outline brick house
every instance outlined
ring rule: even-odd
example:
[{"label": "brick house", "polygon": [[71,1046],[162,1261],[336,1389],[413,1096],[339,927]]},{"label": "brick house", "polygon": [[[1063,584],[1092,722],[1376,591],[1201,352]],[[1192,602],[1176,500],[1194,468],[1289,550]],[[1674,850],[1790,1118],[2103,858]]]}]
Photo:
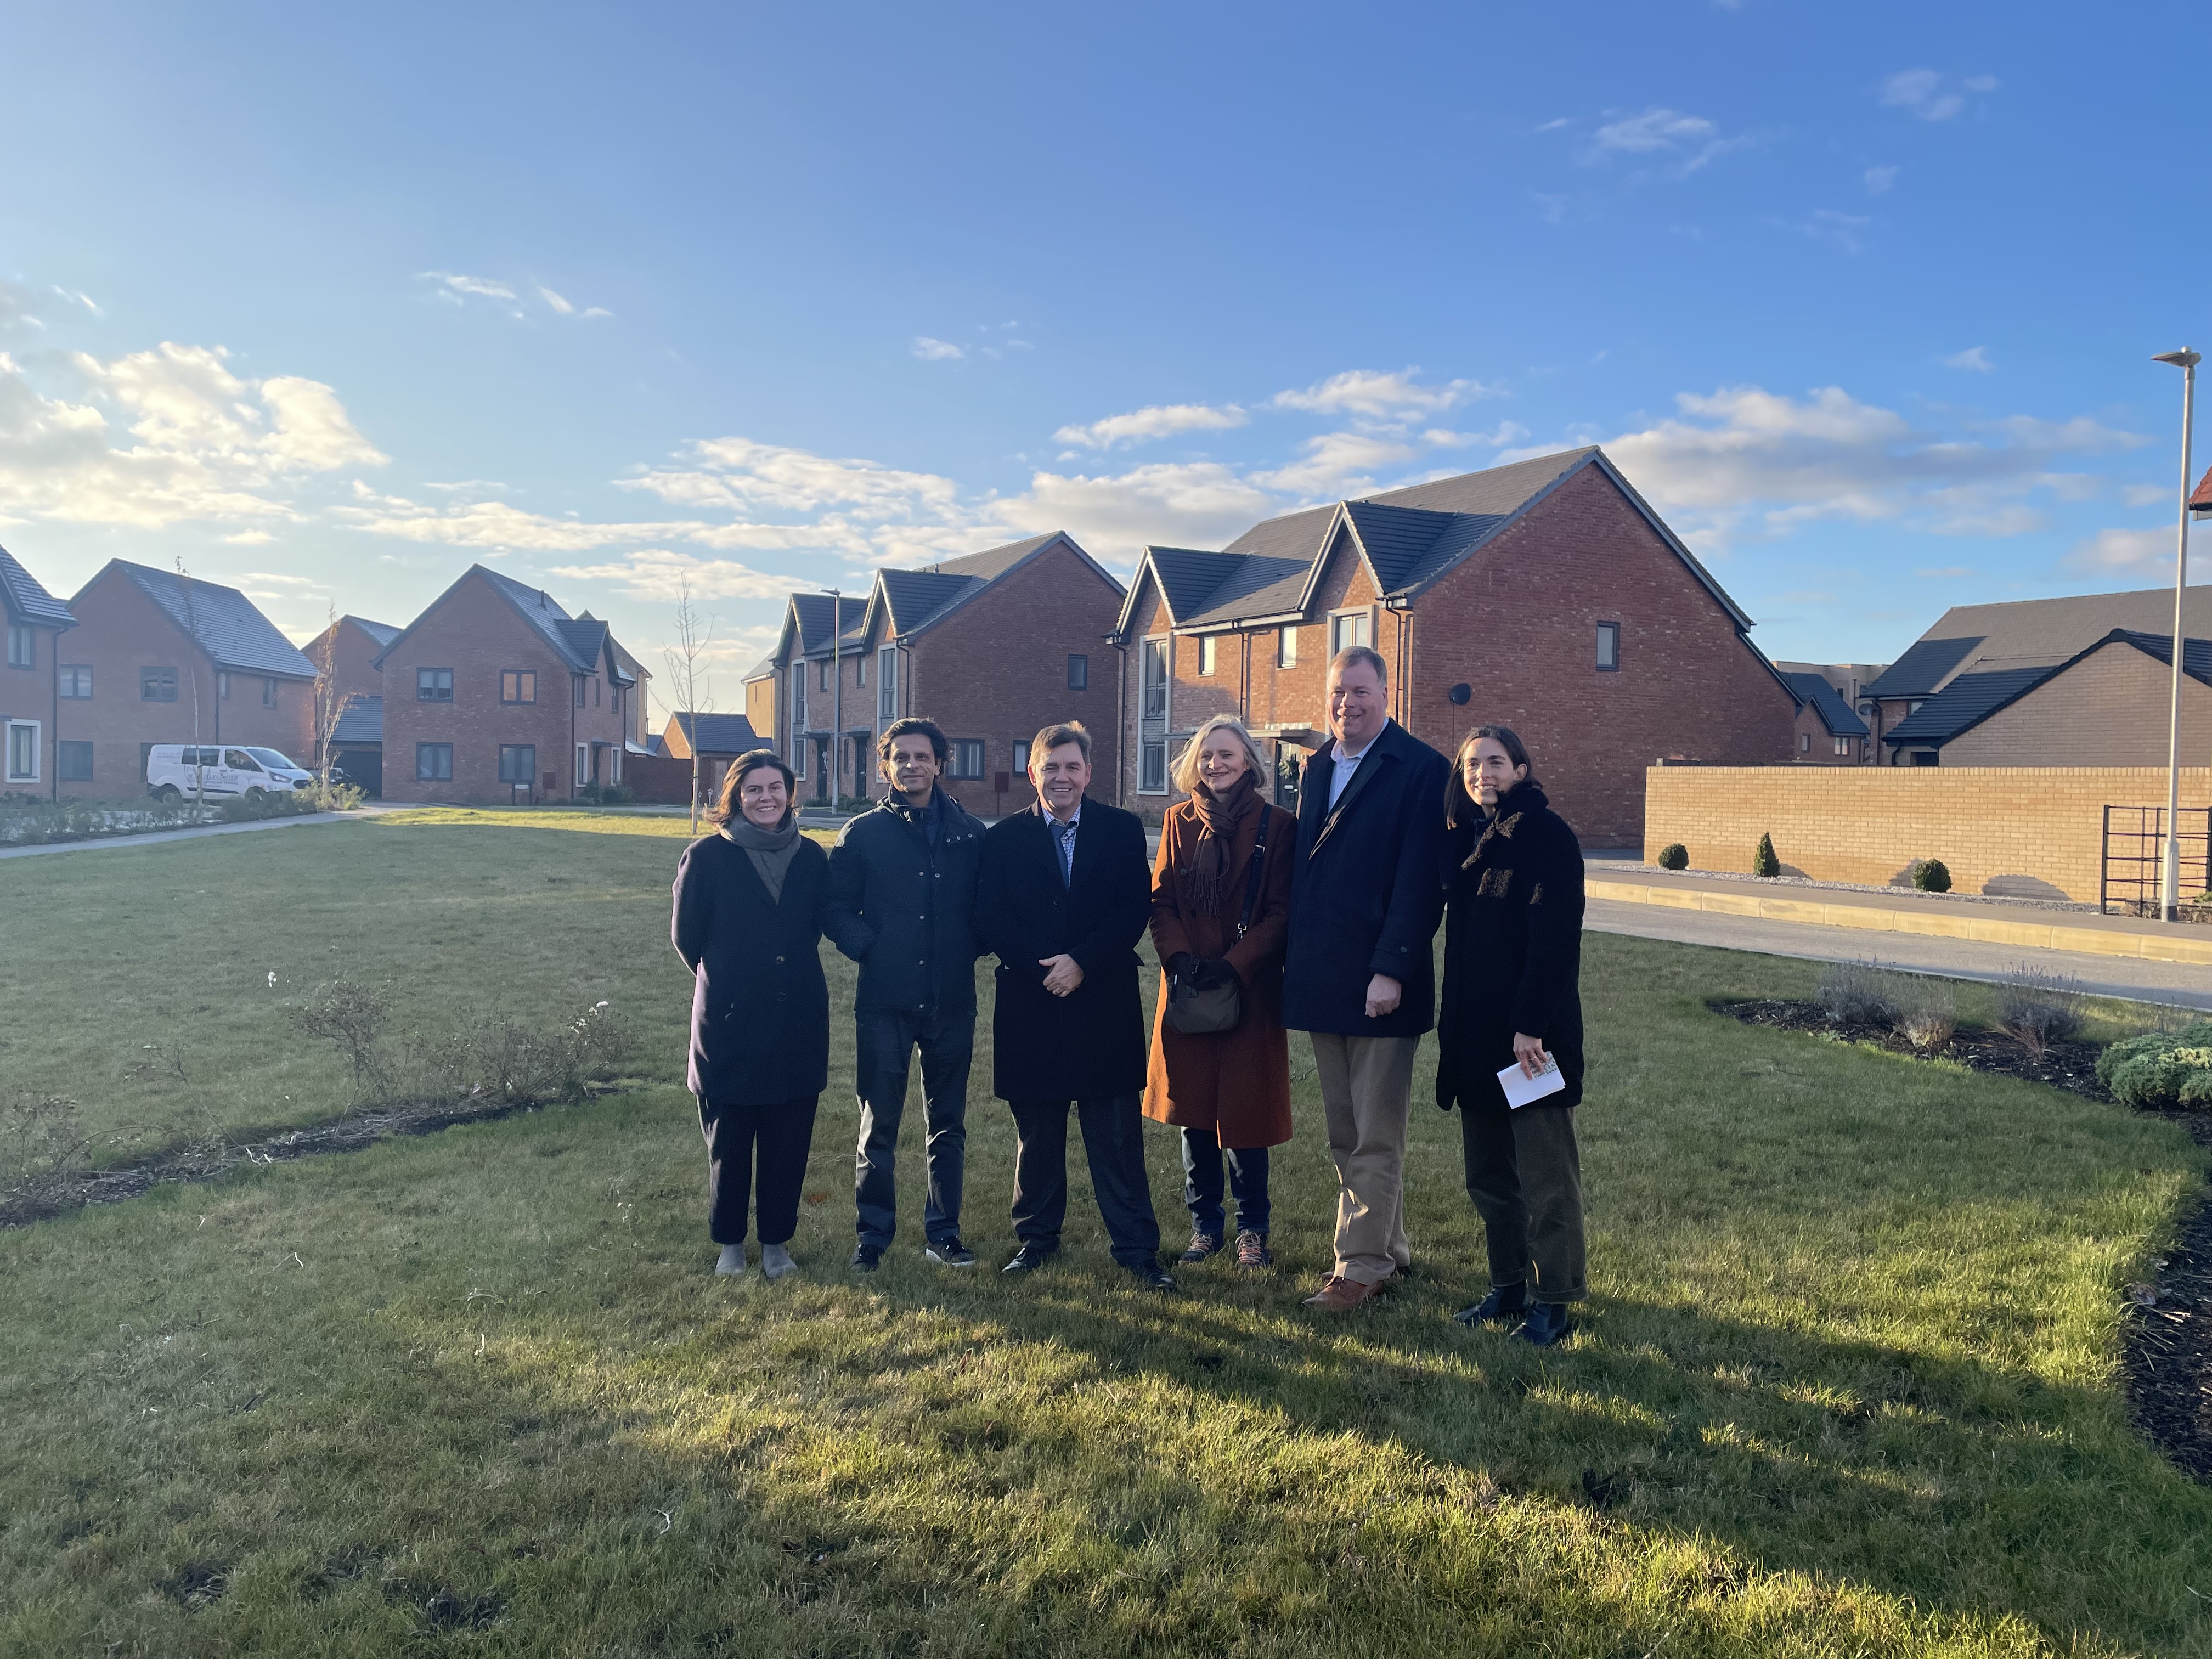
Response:
[{"label": "brick house", "polygon": [[682,798],[689,793],[690,763],[696,756],[698,781],[702,800],[718,799],[725,771],[732,759],[765,745],[745,714],[678,712],[671,714],[654,754],[682,765],[685,775]]},{"label": "brick house", "polygon": [[0,548],[0,617],[7,632],[5,669],[0,671],[0,793],[43,793],[58,799],[63,768],[57,762],[65,754],[74,763],[81,756],[76,748],[57,753],[62,683],[58,666],[62,635],[76,625],[69,607],[53,598],[4,548]]},{"label": "brick house", "polygon": [[742,680],[744,717],[757,734],[763,734],[761,741],[770,746],[780,746],[779,690],[783,682],[776,659],[772,653],[747,671]]},{"label": "brick house", "polygon": [[61,793],[82,798],[122,798],[143,793],[147,751],[155,744],[216,742],[271,748],[302,763],[311,757],[315,667],[239,590],[171,572],[112,559],[69,601],[77,623],[62,655],[58,728]]},{"label": "brick house", "polygon": [[1274,750],[1277,799],[1292,805],[1305,751],[1322,739],[1326,664],[1338,648],[1368,644],[1389,662],[1391,714],[1419,738],[1448,752],[1473,725],[1508,723],[1527,739],[1552,799],[1589,847],[1640,845],[1644,768],[1661,755],[1731,764],[1784,763],[1793,749],[1797,696],[1747,636],[1752,623],[1599,448],[1588,447],[1297,512],[1259,524],[1222,551],[1146,548],[1113,636],[1127,662],[1121,714],[1127,798],[1154,822],[1176,799],[1168,777],[1172,757],[1202,720],[1217,712],[1239,714]]},{"label": "brick house", "polygon": [[1850,765],[1870,763],[1873,757],[1869,728],[1828,673],[1779,662],[1777,666],[1800,701],[1795,727],[1793,761],[1798,764]]},{"label": "brick house", "polygon": [[1033,799],[1024,778],[1028,743],[1044,724],[1079,720],[1093,734],[1094,793],[1112,800],[1120,769],[1115,719],[1119,692],[1105,643],[1124,601],[1121,586],[1063,531],[916,569],[878,571],[865,601],[825,594],[794,594],[772,660],[780,690],[778,746],[805,779],[801,799],[828,799],[833,739],[843,791],[854,793],[856,776],[872,798],[886,791],[872,763],[876,735],[898,718],[915,715],[935,720],[952,744],[944,787],[971,812],[995,817]]},{"label": "brick house", "polygon": [[604,622],[570,616],[544,591],[475,564],[381,650],[374,661],[382,682],[382,783],[386,799],[501,804],[574,799],[586,786],[621,782],[625,757],[641,738],[641,672],[615,642]]}]

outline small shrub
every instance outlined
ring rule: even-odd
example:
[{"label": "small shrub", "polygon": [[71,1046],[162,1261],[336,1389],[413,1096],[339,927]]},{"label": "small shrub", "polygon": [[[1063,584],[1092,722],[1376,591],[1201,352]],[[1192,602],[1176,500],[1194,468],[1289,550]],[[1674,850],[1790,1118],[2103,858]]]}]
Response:
[{"label": "small shrub", "polygon": [[2212,1109],[2212,1021],[2198,1020],[2176,1031],[2155,1031],[2110,1044],[2096,1061],[2099,1079],[2119,1102],[2136,1108]]},{"label": "small shrub", "polygon": [[1914,1047],[1925,1049],[1942,1046],[1954,1035],[1957,1025],[1955,998],[1950,982],[1942,980],[1915,977],[1903,979],[1894,1025]]},{"label": "small shrub", "polygon": [[635,788],[625,781],[607,784],[586,785],[578,791],[578,798],[587,803],[604,805],[617,805],[635,804],[638,798]]},{"label": "small shrub", "polygon": [[1909,872],[1911,886],[1919,890],[1935,892],[1948,892],[1952,887],[1952,878],[1948,868],[1941,860],[1916,860]]},{"label": "small shrub", "polygon": [[332,1043],[348,1062],[357,1090],[366,1099],[381,1095],[385,1075],[379,1052],[386,1010],[383,998],[371,988],[349,981],[335,981],[318,987],[294,1012],[295,1022],[305,1034]]},{"label": "small shrub", "polygon": [[1659,867],[1670,871],[1680,871],[1686,869],[1689,860],[1687,850],[1682,843],[1669,843],[1659,852],[1656,861]]},{"label": "small shrub", "polygon": [[1771,841],[1771,833],[1763,833],[1754,853],[1751,872],[1756,877],[1770,878],[1778,877],[1781,872],[1781,866]]},{"label": "small shrub", "polygon": [[1998,994],[1996,1024],[2033,1054],[2042,1055],[2052,1042],[2076,1036],[2081,1028],[2085,1002],[2080,981],[2075,975],[2043,970],[2024,964],[2007,980]]},{"label": "small shrub", "polygon": [[1885,972],[1871,963],[1841,963],[1830,964],[1822,972],[1814,999],[1830,1021],[1847,1024],[1867,1024],[1886,1025],[1892,1023],[1896,1014],[1896,975]]},{"label": "small shrub", "polygon": [[80,1127],[76,1103],[66,1097],[17,1087],[0,1091],[0,1196],[66,1188],[86,1171],[90,1143]]}]

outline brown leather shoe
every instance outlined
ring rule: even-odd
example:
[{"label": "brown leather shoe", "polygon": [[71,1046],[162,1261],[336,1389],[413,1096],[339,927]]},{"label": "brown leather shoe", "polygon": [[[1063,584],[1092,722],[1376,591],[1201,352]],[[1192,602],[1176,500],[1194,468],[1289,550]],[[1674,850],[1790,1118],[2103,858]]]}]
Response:
[{"label": "brown leather shoe", "polygon": [[1317,1293],[1304,1299],[1304,1305],[1334,1312],[1348,1311],[1364,1304],[1373,1295],[1373,1287],[1342,1276],[1330,1275]]}]

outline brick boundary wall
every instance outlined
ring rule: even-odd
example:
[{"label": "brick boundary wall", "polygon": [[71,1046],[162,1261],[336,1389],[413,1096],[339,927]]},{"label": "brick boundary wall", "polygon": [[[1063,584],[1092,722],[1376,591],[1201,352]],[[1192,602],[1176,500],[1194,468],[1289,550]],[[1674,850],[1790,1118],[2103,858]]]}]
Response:
[{"label": "brick boundary wall", "polygon": [[[1645,857],[1678,841],[1689,853],[1690,869],[1748,872],[1760,835],[1770,834],[1785,873],[1875,885],[1899,881],[1916,859],[1938,858],[1951,870],[1954,891],[2097,902],[2100,894],[2104,806],[2163,806],[2167,779],[2164,768],[1722,768],[1657,766],[1646,769]],[[2180,799],[2185,808],[2212,805],[2212,768],[2184,768]]]}]

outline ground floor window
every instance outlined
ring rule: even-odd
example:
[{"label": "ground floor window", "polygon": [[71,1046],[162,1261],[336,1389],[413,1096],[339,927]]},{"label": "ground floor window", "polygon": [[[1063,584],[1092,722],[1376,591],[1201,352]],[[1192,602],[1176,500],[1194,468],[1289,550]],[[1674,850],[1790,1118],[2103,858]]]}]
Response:
[{"label": "ground floor window", "polygon": [[986,762],[986,744],[981,739],[954,739],[951,744],[951,753],[947,775],[957,780],[979,780],[984,775]]},{"label": "ground floor window", "polygon": [[576,786],[581,787],[592,782],[590,750],[587,744],[580,744],[575,746],[574,759]]},{"label": "ground floor window", "polygon": [[10,782],[35,781],[39,777],[40,726],[34,722],[14,721],[7,725],[5,747],[6,780]]},{"label": "ground floor window", "polygon": [[1167,787],[1167,744],[1164,741],[1150,741],[1142,745],[1139,790],[1148,793],[1164,793]]},{"label": "ground floor window", "polygon": [[416,744],[416,778],[422,781],[449,781],[453,777],[453,745],[449,744]]},{"label": "ground floor window", "polygon": [[501,782],[513,785],[528,785],[533,782],[536,769],[534,745],[502,744],[499,751],[499,775]]},{"label": "ground floor window", "polygon": [[793,741],[791,762],[794,777],[804,778],[808,775],[807,758],[811,744],[801,738]]},{"label": "ground floor window", "polygon": [[94,744],[88,741],[62,741],[58,744],[58,775],[60,781],[88,782],[94,779],[93,763]]}]

